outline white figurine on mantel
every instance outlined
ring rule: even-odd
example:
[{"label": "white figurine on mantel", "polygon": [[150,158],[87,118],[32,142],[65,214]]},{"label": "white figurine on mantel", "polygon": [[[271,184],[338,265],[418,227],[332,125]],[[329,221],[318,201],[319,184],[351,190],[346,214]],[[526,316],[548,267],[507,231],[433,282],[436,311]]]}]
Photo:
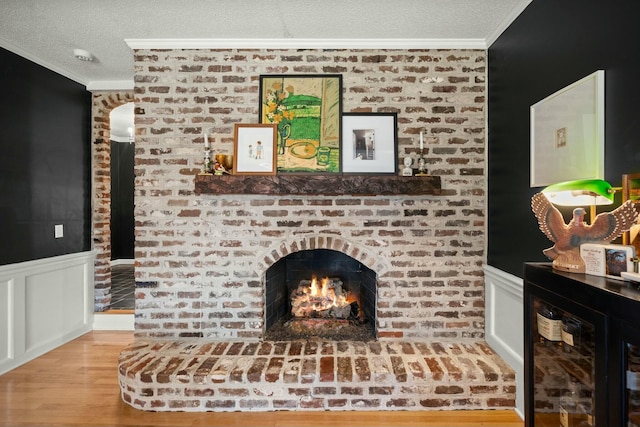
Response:
[{"label": "white figurine on mantel", "polygon": [[402,171],[402,176],[411,176],[413,175],[413,171],[411,167],[413,160],[410,156],[408,156],[404,158],[404,167]]}]

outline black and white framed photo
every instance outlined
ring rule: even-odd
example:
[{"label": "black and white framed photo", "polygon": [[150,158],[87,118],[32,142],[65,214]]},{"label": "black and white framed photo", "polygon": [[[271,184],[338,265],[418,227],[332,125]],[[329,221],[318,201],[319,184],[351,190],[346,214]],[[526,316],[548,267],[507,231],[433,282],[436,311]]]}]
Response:
[{"label": "black and white framed photo", "polygon": [[342,113],[342,132],[341,151],[342,172],[348,174],[397,174],[398,170],[397,113]]}]

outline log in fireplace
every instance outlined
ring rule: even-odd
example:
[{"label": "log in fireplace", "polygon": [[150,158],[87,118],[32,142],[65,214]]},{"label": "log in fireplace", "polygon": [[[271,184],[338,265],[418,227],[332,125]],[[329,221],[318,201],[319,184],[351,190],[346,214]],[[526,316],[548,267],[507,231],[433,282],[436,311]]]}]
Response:
[{"label": "log in fireplace", "polygon": [[267,270],[265,280],[265,338],[277,341],[315,337],[339,340],[370,340],[376,337],[375,327],[377,274],[353,258],[341,252],[327,249],[316,249],[295,252],[279,260]]}]

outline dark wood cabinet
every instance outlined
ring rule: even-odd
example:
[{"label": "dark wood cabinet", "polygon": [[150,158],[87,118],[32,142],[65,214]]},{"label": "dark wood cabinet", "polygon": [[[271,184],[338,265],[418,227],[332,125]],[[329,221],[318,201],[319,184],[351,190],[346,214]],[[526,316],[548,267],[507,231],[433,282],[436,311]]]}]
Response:
[{"label": "dark wood cabinet", "polygon": [[601,277],[553,270],[550,263],[527,263],[524,270],[525,380],[525,427],[640,426],[640,293],[633,283]]}]

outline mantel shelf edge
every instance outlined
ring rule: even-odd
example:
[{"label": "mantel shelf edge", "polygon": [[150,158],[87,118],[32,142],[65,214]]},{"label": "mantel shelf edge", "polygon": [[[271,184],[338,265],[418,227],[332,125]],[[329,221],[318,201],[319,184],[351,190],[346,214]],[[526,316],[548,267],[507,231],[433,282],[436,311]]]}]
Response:
[{"label": "mantel shelf edge", "polygon": [[360,196],[391,195],[441,195],[441,180],[439,176],[416,176],[408,177],[392,175],[304,175],[284,174],[272,176],[254,175],[227,175],[197,174],[195,178],[195,194],[218,194],[222,195],[243,194],[288,195],[323,195],[332,196],[347,195]]}]

